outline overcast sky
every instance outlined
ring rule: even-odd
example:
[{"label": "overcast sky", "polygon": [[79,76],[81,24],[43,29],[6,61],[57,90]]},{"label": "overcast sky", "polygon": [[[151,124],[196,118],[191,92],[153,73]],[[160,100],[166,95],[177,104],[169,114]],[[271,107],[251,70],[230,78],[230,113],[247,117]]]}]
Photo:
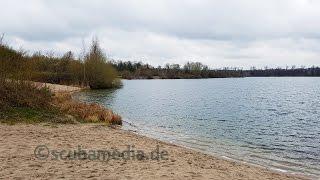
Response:
[{"label": "overcast sky", "polygon": [[5,42],[16,48],[22,48],[32,52],[36,50],[53,51],[60,53],[70,50],[80,53],[82,45],[82,39],[89,44],[92,37],[97,36],[100,40],[102,47],[110,58],[117,59],[148,62],[153,65],[163,65],[167,63],[184,63],[188,61],[199,61],[213,68],[228,66],[250,68],[251,66],[262,67],[268,66],[273,67],[290,65],[320,65],[320,0],[314,0],[27,0],[0,0],[0,32],[5,34]]}]

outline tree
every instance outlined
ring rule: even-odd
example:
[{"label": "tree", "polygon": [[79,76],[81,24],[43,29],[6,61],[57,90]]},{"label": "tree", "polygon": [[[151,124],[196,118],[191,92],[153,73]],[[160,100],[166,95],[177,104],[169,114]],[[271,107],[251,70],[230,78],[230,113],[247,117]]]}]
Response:
[{"label": "tree", "polygon": [[111,64],[107,62],[107,59],[99,45],[98,41],[93,39],[90,51],[86,56],[85,59],[85,63],[87,76],[87,80],[90,87],[90,88],[94,89],[98,89],[111,88],[115,86],[117,75],[116,71]]}]

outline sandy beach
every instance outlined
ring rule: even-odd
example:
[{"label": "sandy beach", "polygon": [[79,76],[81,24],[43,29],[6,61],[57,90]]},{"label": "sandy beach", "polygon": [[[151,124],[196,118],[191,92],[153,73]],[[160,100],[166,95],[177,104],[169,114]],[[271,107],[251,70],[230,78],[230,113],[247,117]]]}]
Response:
[{"label": "sandy beach", "polygon": [[[0,179],[110,179],[219,179],[223,180],[228,179],[308,179],[307,177],[277,172],[264,168],[224,159],[202,153],[182,147],[139,135],[129,131],[123,130],[119,127],[114,128],[99,124],[88,123],[68,124],[50,124],[42,123],[40,124],[18,124],[12,125],[0,124]],[[39,83],[38,86],[42,86],[46,85],[52,92],[57,93],[64,92],[71,93],[81,90],[81,88],[61,85]],[[131,154],[125,158],[121,153],[125,152],[129,150],[136,154]],[[87,156],[78,156],[80,152],[86,152]],[[138,156],[138,151],[142,151],[144,156]],[[102,151],[104,156],[97,156]],[[155,151],[156,158],[151,157]],[[95,156],[89,156],[92,151]],[[120,154],[113,154],[117,152]]]},{"label": "sandy beach", "polygon": [[[306,178],[271,171],[264,168],[257,167],[241,163],[229,161],[163,142],[134,134],[134,133],[97,124],[55,125],[40,124],[34,125],[21,124],[11,125],[0,124],[0,129],[0,179],[84,179],[88,178],[97,179],[304,179]],[[134,146],[134,149],[144,151],[145,153],[154,151],[158,146],[161,151],[167,151],[167,158],[158,160],[145,159],[141,160],[133,159],[111,159],[108,161],[104,161],[97,159],[80,159],[72,160],[64,153],[64,159],[55,159],[51,155],[46,159],[37,158],[35,154],[35,148],[40,145],[43,145],[51,151],[53,150],[60,151],[64,150],[68,152],[79,149],[79,145],[83,150],[110,150],[114,147],[120,151],[126,150],[128,145]],[[46,150],[42,150],[40,154],[46,154]]]}]

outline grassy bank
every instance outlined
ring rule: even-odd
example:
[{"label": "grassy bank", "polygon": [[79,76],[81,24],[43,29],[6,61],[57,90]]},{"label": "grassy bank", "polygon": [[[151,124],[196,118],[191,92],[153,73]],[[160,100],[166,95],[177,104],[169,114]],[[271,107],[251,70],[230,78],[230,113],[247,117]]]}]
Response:
[{"label": "grassy bank", "polygon": [[69,116],[73,116],[80,120],[84,122],[88,122],[92,123],[101,122],[105,123],[109,125],[121,125],[122,123],[121,117],[113,112],[113,111],[102,106],[96,103],[85,103],[73,100],[70,93],[56,93],[53,99],[53,105],[59,109],[62,112],[69,115]]},{"label": "grassy bank", "polygon": [[35,83],[29,82],[5,81],[0,88],[1,96],[0,102],[2,105],[0,109],[0,122],[9,124],[24,123],[39,123],[43,122],[52,123],[72,123],[70,124],[79,123],[104,123],[107,125],[122,125],[121,117],[110,110],[98,104],[90,103],[84,103],[73,100],[71,96],[72,92],[68,92],[68,88],[60,89],[58,91],[50,90],[54,88],[55,85],[51,84],[50,88],[46,86],[35,86]]},{"label": "grassy bank", "polygon": [[42,109],[36,109],[28,107],[14,107],[1,111],[0,114],[0,122],[2,123],[11,124],[11,125],[19,123],[25,123],[29,124],[46,122],[59,123],[74,123],[73,119],[69,118],[60,112],[58,111]]},{"label": "grassy bank", "polygon": [[[62,85],[71,85],[81,87],[88,87],[95,89],[116,88],[121,86],[121,82],[117,79],[118,75],[116,70],[112,66],[102,51],[97,40],[93,40],[89,53],[85,52],[83,57],[76,59],[71,51],[60,57],[35,53],[30,55],[23,51],[18,51],[4,44],[0,44],[0,121],[13,124],[18,122],[35,123],[39,122],[68,123],[91,122],[101,122],[112,125],[122,125],[121,117],[110,110],[97,104],[88,104],[75,101],[71,98],[71,94],[76,88]],[[43,83],[53,83],[48,87]]]},{"label": "grassy bank", "polygon": [[52,123],[67,124],[90,123],[102,123],[107,126],[116,125],[122,125],[121,116],[115,114],[110,110],[103,108],[101,108],[96,105],[86,105],[80,104],[75,106],[76,107],[80,106],[82,107],[80,111],[76,111],[72,108],[67,112],[56,109],[36,109],[28,107],[15,107],[0,111],[0,123],[3,123],[13,125],[19,123],[33,124],[40,123]]}]

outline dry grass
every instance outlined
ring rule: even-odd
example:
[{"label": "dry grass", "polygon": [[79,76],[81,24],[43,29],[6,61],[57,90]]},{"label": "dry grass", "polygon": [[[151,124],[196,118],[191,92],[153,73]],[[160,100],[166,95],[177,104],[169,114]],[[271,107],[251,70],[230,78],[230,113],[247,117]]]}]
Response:
[{"label": "dry grass", "polygon": [[[98,104],[89,104],[76,101],[72,99],[71,94],[72,91],[60,91],[66,88],[52,88],[60,85],[50,85],[53,87],[48,87],[40,83],[35,83],[30,81],[12,80],[5,79],[0,77],[0,120],[7,122],[77,122],[102,122],[111,125],[121,125],[122,121],[120,116]],[[73,90],[74,88],[68,86],[69,90]],[[52,114],[49,116],[46,114]]]},{"label": "dry grass", "polygon": [[52,94],[47,87],[42,86],[38,86],[33,83],[29,81],[15,80],[6,79],[0,76],[0,123],[14,124],[19,123],[38,123],[42,122],[51,123],[76,123],[76,118],[71,118],[62,113],[56,108],[52,106]]},{"label": "dry grass", "polygon": [[121,125],[122,123],[121,117],[118,115],[98,104],[93,103],[87,104],[89,103],[84,103],[73,100],[70,94],[71,93],[56,93],[53,98],[53,105],[57,107],[62,111],[85,120],[87,122],[103,122],[107,123],[111,125]]},{"label": "dry grass", "polygon": [[[97,104],[88,104],[79,102],[72,100],[70,94],[57,94],[53,96],[56,91],[60,91],[64,88],[57,85],[51,85],[47,86],[42,83],[34,83],[35,79],[41,82],[52,82],[56,84],[74,84],[79,86],[88,84],[87,80],[93,80],[96,84],[97,88],[110,88],[115,86],[114,82],[117,75],[103,54],[97,43],[93,43],[92,51],[86,55],[87,74],[88,78],[84,78],[84,62],[75,60],[71,51],[67,53],[62,57],[55,57],[38,53],[31,56],[24,52],[17,51],[0,42],[0,119],[12,120],[13,119],[29,119],[36,121],[50,118],[43,118],[47,111],[58,111],[52,114],[71,115],[83,122],[105,122],[111,125],[116,124],[122,125],[121,117],[109,110]],[[70,86],[64,91],[71,92]],[[73,88],[73,92],[80,88]],[[99,77],[95,80],[93,77]]]},{"label": "dry grass", "polygon": [[49,108],[50,104],[48,103],[51,101],[52,95],[46,87],[42,87],[38,88],[33,85],[32,83],[25,81],[9,80],[2,78],[0,78],[0,109],[2,108],[19,107],[40,108],[45,109]]}]

